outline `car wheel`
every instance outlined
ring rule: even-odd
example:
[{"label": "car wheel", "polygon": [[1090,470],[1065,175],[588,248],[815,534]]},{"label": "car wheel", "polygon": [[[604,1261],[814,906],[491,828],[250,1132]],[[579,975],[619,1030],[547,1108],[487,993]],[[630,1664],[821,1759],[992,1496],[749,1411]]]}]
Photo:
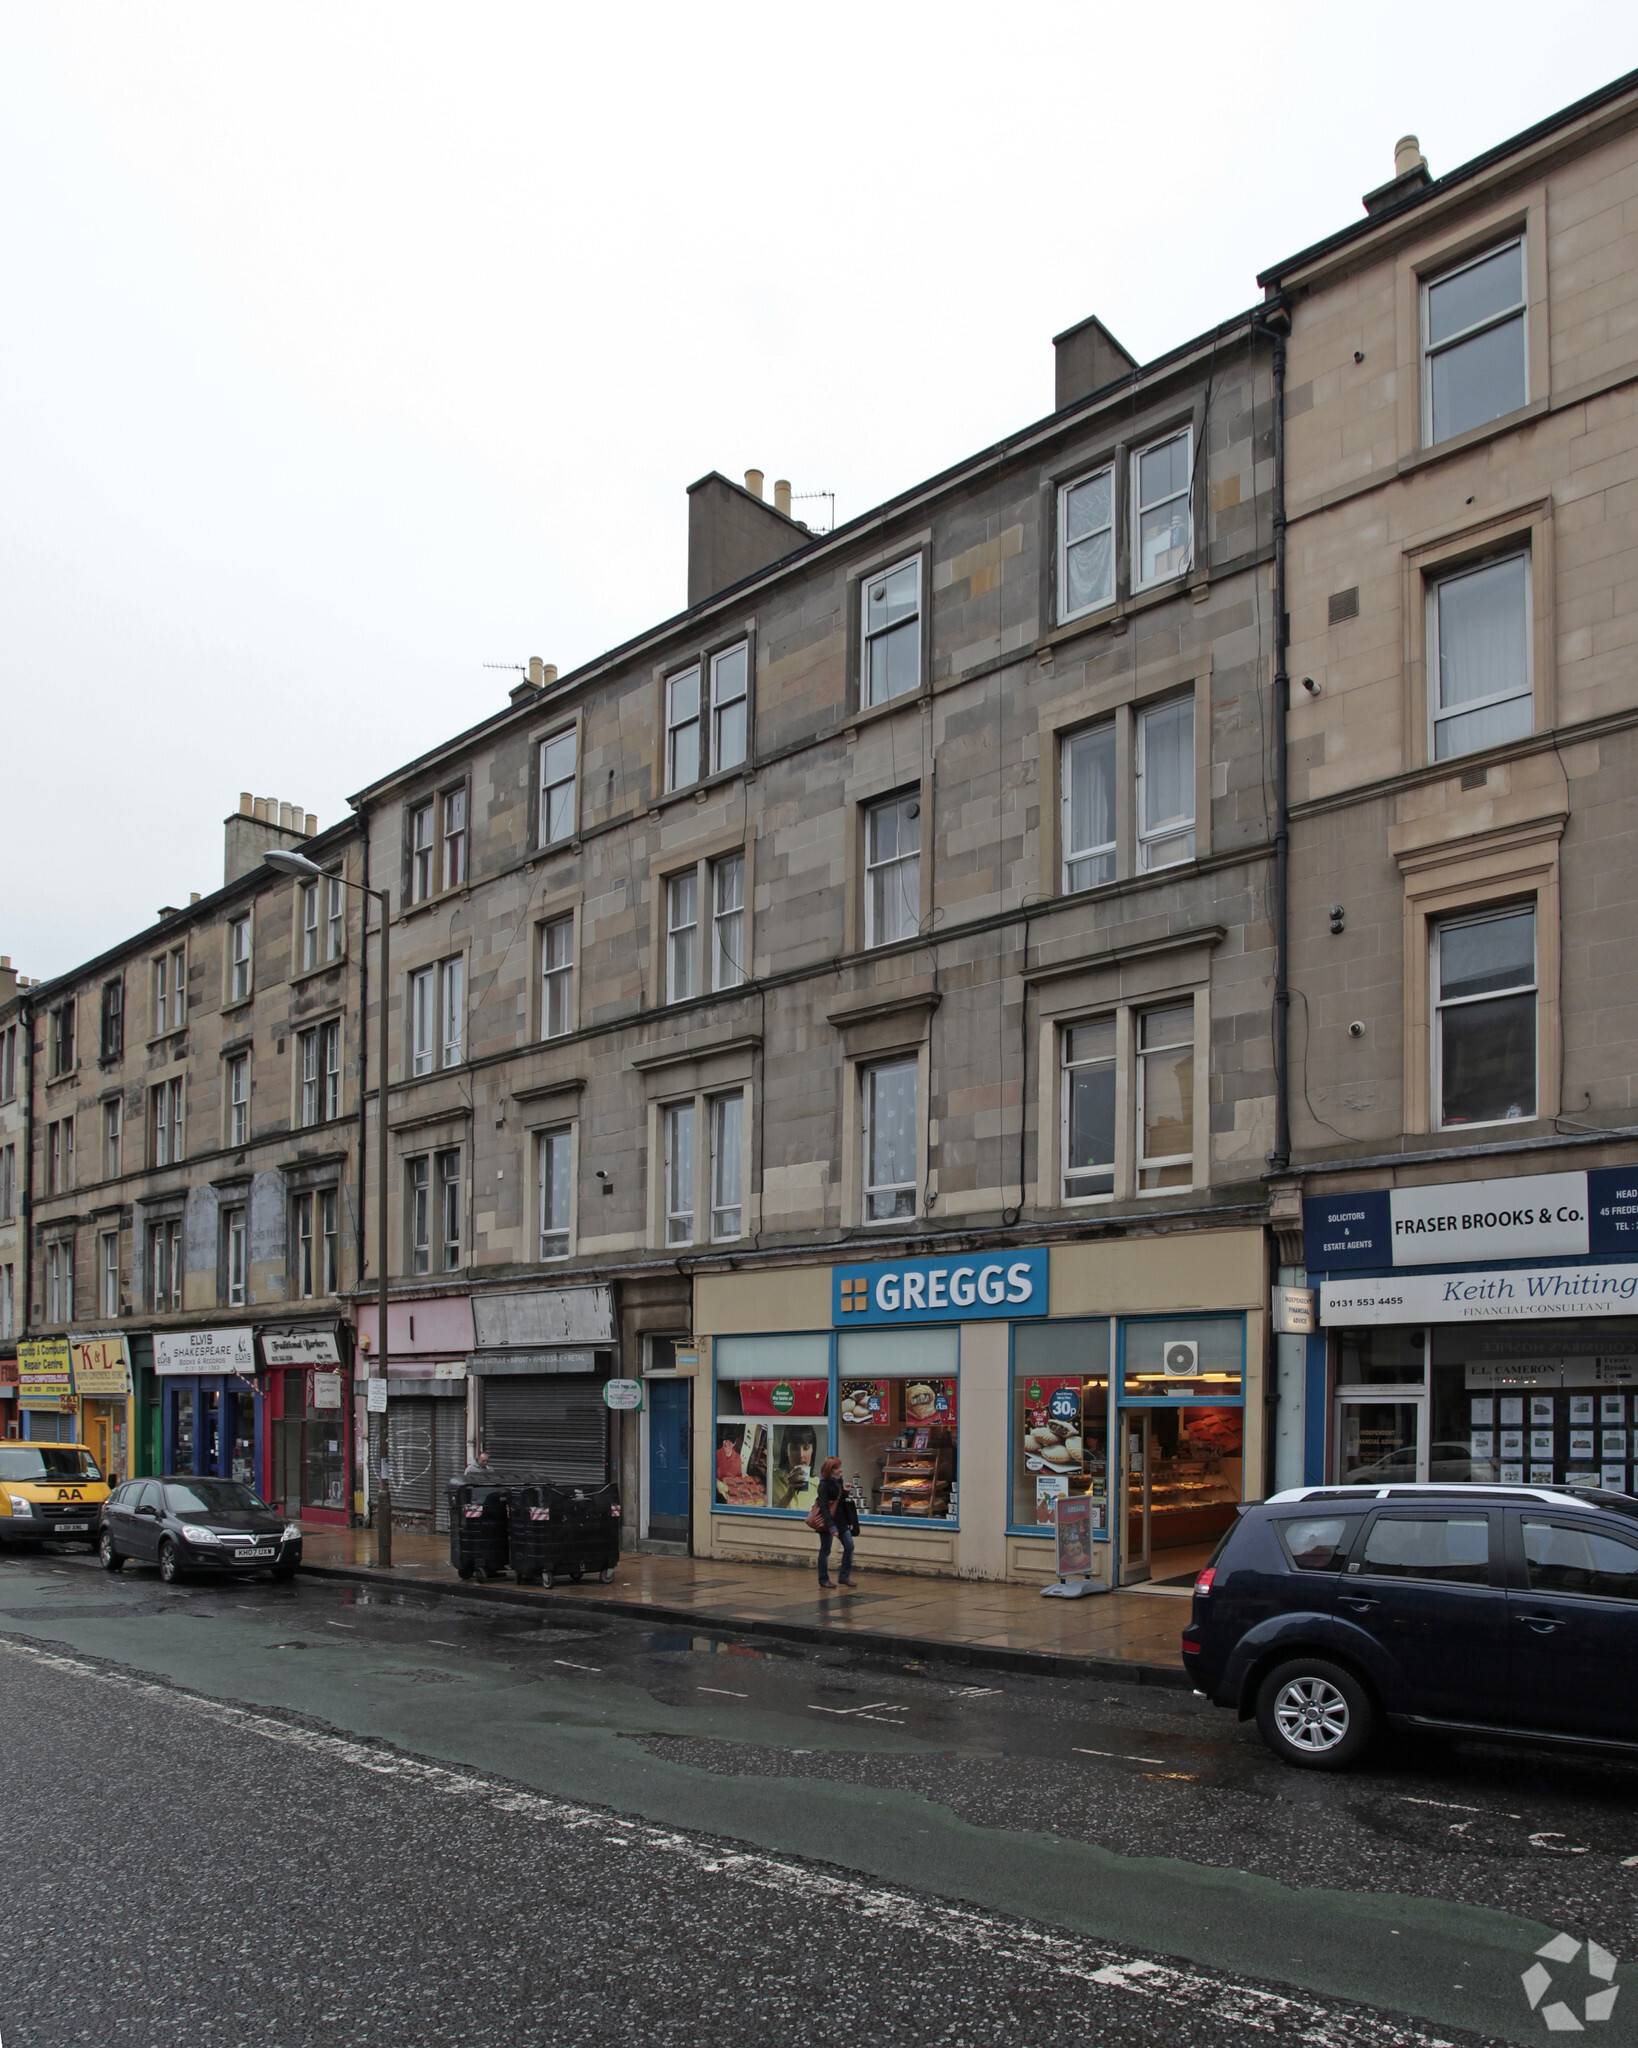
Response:
[{"label": "car wheel", "polygon": [[1353,1765],[1372,1738],[1374,1717],[1369,1695],[1350,1671],[1320,1658],[1301,1658],[1279,1665],[1266,1676],[1258,1692],[1255,1717],[1268,1748],[1285,1762],[1307,1769],[1338,1770]]},{"label": "car wheel", "polygon": [[178,1553],[174,1543],[167,1539],[161,1542],[158,1553],[158,1566],[161,1579],[167,1584],[174,1584],[178,1579],[181,1567]]},{"label": "car wheel", "polygon": [[116,1549],[110,1532],[104,1530],[97,1548],[103,1568],[110,1573],[117,1573],[122,1570],[126,1560]]}]

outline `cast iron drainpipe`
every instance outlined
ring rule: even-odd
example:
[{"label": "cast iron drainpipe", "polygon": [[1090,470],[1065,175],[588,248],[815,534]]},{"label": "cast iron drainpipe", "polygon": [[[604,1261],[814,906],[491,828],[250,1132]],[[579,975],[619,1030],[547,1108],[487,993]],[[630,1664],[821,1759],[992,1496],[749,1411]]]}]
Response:
[{"label": "cast iron drainpipe", "polygon": [[1287,336],[1292,325],[1289,305],[1277,297],[1258,317],[1256,328],[1271,339],[1274,419],[1274,591],[1275,637],[1274,702],[1275,901],[1274,912],[1275,984],[1272,1026],[1275,1075],[1275,1141],[1266,1161],[1272,1173],[1284,1173],[1290,1162],[1288,914],[1289,821],[1286,760],[1289,699],[1287,640],[1284,396]]}]

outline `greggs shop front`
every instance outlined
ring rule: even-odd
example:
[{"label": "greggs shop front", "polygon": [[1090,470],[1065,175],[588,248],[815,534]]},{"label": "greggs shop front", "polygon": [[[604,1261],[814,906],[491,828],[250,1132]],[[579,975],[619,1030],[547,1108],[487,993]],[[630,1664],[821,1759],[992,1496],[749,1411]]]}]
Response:
[{"label": "greggs shop front", "polygon": [[1068,1245],[697,1275],[694,1320],[702,1398],[695,1401],[695,1549],[720,1558],[813,1560],[816,1542],[805,1523],[823,1458],[835,1454],[860,1517],[860,1566],[1042,1583],[1053,1574],[1053,1504],[1066,1494],[1092,1496],[1097,1576],[1114,1583],[1185,1576],[1201,1562],[1241,1501],[1264,1492],[1265,1238],[1253,1227]]}]

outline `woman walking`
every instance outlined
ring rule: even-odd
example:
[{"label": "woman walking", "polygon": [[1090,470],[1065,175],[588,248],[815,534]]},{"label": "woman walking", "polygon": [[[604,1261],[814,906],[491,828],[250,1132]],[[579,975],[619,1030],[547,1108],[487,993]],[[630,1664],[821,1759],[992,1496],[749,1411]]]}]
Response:
[{"label": "woman walking", "polygon": [[837,1583],[843,1587],[853,1586],[852,1569],[857,1512],[841,1481],[841,1458],[831,1455],[821,1464],[818,1497],[814,1511],[820,1542],[818,1561],[818,1585],[827,1591],[832,1585],[828,1572],[830,1554],[833,1537],[839,1538],[842,1548],[842,1562]]}]

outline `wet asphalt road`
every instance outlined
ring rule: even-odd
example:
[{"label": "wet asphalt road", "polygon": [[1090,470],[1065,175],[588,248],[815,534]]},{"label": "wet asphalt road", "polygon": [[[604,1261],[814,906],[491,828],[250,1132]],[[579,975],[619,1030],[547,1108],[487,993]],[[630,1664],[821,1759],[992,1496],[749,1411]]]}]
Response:
[{"label": "wet asphalt road", "polygon": [[1545,2040],[1545,2008],[1599,1991],[1580,1952],[1531,2011],[1520,1979],[1540,1945],[1565,1932],[1622,1958],[1613,2017],[1583,2029],[1611,2045],[1638,2040],[1638,1990],[1621,1995],[1638,1943],[1638,1769],[1478,1746],[1388,1748],[1351,1777],[1306,1776],[1274,1763],[1251,1730],[1182,1693],[748,1644],[555,1607],[549,1614],[316,1581],[163,1587],[151,1571],[109,1579],[78,1554],[0,1561],[0,1695],[13,1881],[0,1902],[0,2041],[28,2048],[79,2041],[305,2043],[336,2032],[351,2041],[765,2043],[796,2033],[889,2043]]}]

